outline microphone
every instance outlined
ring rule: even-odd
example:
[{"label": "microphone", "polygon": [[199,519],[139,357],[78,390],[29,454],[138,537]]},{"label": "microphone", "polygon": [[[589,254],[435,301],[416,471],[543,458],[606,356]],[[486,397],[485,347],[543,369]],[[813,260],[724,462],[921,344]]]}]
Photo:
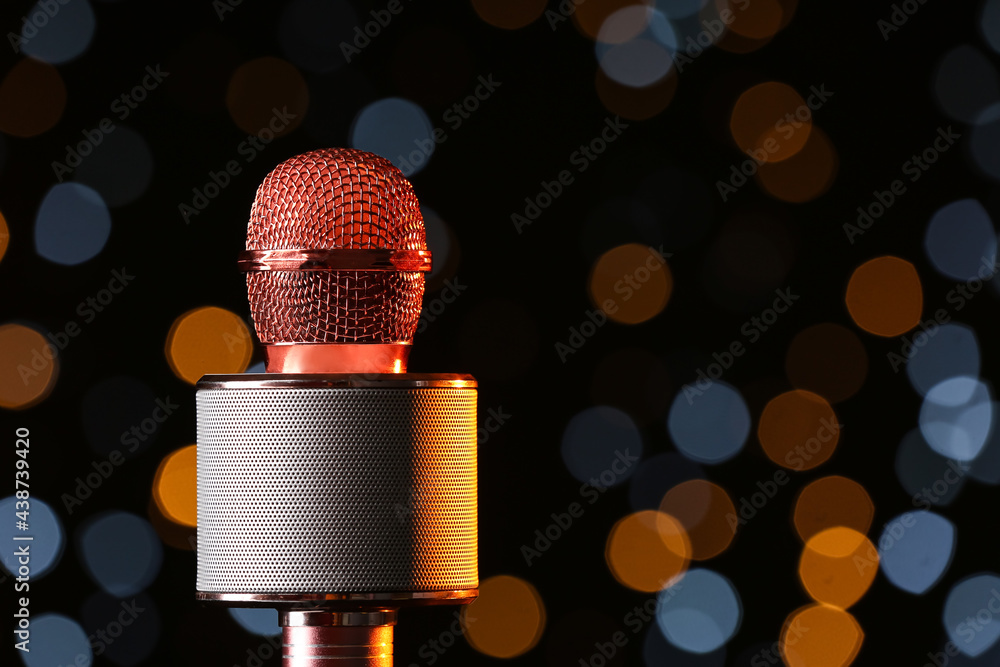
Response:
[{"label": "microphone", "polygon": [[363,151],[337,148],[308,152],[280,163],[261,183],[251,211],[245,251],[240,254],[255,331],[264,348],[266,374],[206,375],[197,384],[197,599],[217,605],[275,607],[280,615],[283,667],[392,666],[393,629],[400,608],[472,602],[478,594],[476,426],[477,383],[470,375],[407,373],[407,363],[431,261],[418,201],[408,180],[386,159]]}]

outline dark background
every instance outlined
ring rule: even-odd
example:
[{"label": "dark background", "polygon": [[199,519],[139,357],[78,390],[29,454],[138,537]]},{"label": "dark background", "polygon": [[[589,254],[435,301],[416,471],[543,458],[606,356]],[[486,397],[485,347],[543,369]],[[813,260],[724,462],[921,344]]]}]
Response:
[{"label": "dark background", "polygon": [[[869,258],[892,253],[914,262],[923,278],[926,317],[955,283],[933,272],[920,245],[929,214],[956,198],[976,197],[995,213],[993,185],[970,165],[966,127],[941,113],[930,87],[935,66],[945,52],[966,41],[986,50],[977,31],[979,4],[930,0],[887,42],[875,24],[893,11],[889,2],[801,3],[790,26],[749,55],[711,49],[682,74],[671,105],[652,119],[637,121],[521,235],[509,219],[567,164],[569,154],[596,135],[610,114],[596,94],[594,44],[568,21],[551,30],[544,16],[522,30],[501,30],[483,22],[468,3],[413,2],[351,63],[330,74],[304,74],[312,97],[306,122],[272,143],[189,225],[177,208],[230,158],[247,134],[233,123],[223,103],[229,73],[246,59],[281,54],[274,30],[281,3],[242,3],[220,21],[210,3],[131,2],[94,3],[98,29],[87,53],[59,69],[69,91],[66,112],[54,128],[36,138],[0,138],[0,207],[10,226],[10,246],[0,265],[2,321],[28,321],[53,331],[72,318],[78,301],[104,286],[111,270],[125,265],[138,278],[60,357],[61,373],[51,397],[20,414],[3,413],[4,433],[26,424],[33,436],[33,493],[56,508],[71,539],[59,567],[32,585],[32,609],[79,617],[82,603],[98,590],[76,560],[71,536],[85,518],[111,508],[146,514],[153,475],[163,455],[195,440],[194,389],[173,375],[163,355],[164,340],[175,317],[191,308],[214,304],[248,317],[243,276],[234,268],[256,186],[277,162],[310,149],[347,144],[351,119],[370,100],[433,89],[420,103],[436,125],[450,105],[473,91],[477,75],[491,75],[503,85],[435,151],[427,167],[411,179],[419,199],[450,224],[462,253],[454,275],[469,288],[416,338],[410,369],[422,372],[469,372],[480,381],[480,414],[499,406],[512,417],[480,447],[480,576],[510,573],[533,582],[545,602],[548,624],[539,646],[515,662],[527,665],[575,665],[648,597],[619,586],[602,559],[609,528],[630,510],[626,485],[611,490],[533,566],[526,566],[519,549],[579,494],[558,453],[562,431],[571,416],[610,394],[593,383],[600,364],[621,348],[644,348],[662,359],[667,373],[647,394],[653,416],[642,427],[646,456],[673,449],[665,428],[666,409],[678,388],[733,339],[764,302],[721,303],[711,290],[707,256],[720,227],[750,213],[774,220],[794,259],[783,282],[803,297],[728,373],[725,380],[742,390],[755,421],[768,398],[788,388],[783,357],[794,334],[813,323],[834,322],[853,327],[842,298],[852,269]],[[67,268],[44,260],[32,248],[32,225],[39,203],[55,181],[50,164],[107,113],[108,104],[156,62],[172,74],[124,123],[144,136],[154,157],[154,181],[140,200],[112,210],[113,231],[102,253],[82,265]],[[802,206],[777,201],[751,182],[724,204],[714,186],[742,156],[727,133],[728,111],[743,88],[769,80],[783,81],[803,93],[821,83],[836,94],[815,118],[836,146],[840,162],[836,181],[826,195]],[[970,483],[943,513],[958,526],[958,553],[944,580],[922,598],[905,594],[880,577],[852,611],[867,635],[856,664],[922,665],[945,641],[940,613],[951,582],[997,565],[994,489]],[[915,424],[920,398],[883,359],[899,342],[860,333],[871,359],[868,378],[860,393],[835,407],[844,429],[837,455],[817,470],[792,474],[795,489],[823,475],[842,474],[863,483],[876,503],[873,540],[885,522],[912,506],[892,471],[897,444]],[[801,546],[790,521],[795,492],[784,491],[722,555],[705,564],[733,580],[744,603],[743,625],[728,647],[726,665],[750,664],[741,657],[776,639],[787,614],[810,601],[795,576]],[[69,517],[58,500],[94,459],[83,435],[81,397],[96,381],[119,374],[133,375],[182,406],[145,449]],[[666,245],[676,288],[662,314],[636,327],[609,323],[563,364],[553,349],[592,307],[586,289],[588,273],[598,253],[627,241]],[[194,603],[194,553],[167,547],[163,567],[147,593],[158,605],[162,626],[157,649],[147,664],[240,665],[262,639],[245,634],[223,611]],[[853,246],[841,226],[900,174],[900,165],[949,124],[964,135],[961,149],[950,152]],[[776,470],[753,436],[738,459],[704,470],[736,500]],[[690,189],[665,179],[655,228],[641,230],[621,204],[650,173],[667,168],[694,174]],[[452,610],[406,612],[396,634],[397,664],[423,663],[417,648],[447,627]],[[984,378],[993,375],[996,301],[993,294],[973,300],[959,318],[977,329],[984,351]],[[179,47],[207,36],[224,36],[227,57],[172,71]],[[170,89],[196,75],[207,100],[202,114],[180,106]],[[443,665],[495,663],[460,642],[438,661]],[[6,1],[0,16],[3,32],[16,31],[31,3]],[[636,637],[611,664],[642,664],[641,641]],[[574,631],[571,614],[582,608],[593,629]],[[0,71],[18,61],[4,43]],[[585,222],[597,216],[602,234],[584,233]],[[624,369],[620,394],[628,394],[632,369]],[[355,2],[359,17],[381,6]]]}]

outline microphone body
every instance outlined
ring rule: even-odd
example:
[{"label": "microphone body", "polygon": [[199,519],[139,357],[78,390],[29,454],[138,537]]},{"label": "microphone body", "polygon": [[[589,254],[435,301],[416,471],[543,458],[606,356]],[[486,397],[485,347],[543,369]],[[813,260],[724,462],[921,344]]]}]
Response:
[{"label": "microphone body", "polygon": [[277,607],[283,629],[283,667],[392,666],[392,637],[398,611],[403,607],[470,603],[478,595],[476,381],[469,375],[405,373],[406,363],[423,293],[423,274],[430,266],[419,210],[408,182],[385,159],[358,151],[334,149],[291,158],[273,171],[259,189],[239,266],[245,271],[255,327],[265,347],[267,374],[207,375],[197,384],[198,509],[197,598],[213,605]]}]

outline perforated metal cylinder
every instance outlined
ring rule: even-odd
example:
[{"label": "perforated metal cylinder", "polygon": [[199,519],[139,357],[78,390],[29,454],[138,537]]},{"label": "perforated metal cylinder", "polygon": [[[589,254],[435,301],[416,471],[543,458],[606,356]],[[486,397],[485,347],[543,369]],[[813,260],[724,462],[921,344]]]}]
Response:
[{"label": "perforated metal cylinder", "polygon": [[476,384],[470,376],[432,375],[327,376],[273,375],[207,376],[199,382],[197,395],[198,545],[197,589],[202,593],[243,594],[385,594],[469,590],[478,587],[477,556]]}]

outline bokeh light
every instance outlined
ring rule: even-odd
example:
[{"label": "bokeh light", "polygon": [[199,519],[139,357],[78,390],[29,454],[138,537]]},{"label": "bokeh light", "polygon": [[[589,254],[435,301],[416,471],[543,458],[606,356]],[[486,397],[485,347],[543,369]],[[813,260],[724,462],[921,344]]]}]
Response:
[{"label": "bokeh light", "polygon": [[309,91],[303,76],[295,66],[284,60],[268,56],[246,62],[236,69],[229,81],[226,96],[226,105],[233,120],[239,128],[265,142],[289,134],[305,119],[309,105]]},{"label": "bokeh light", "polygon": [[545,10],[547,3],[543,0],[470,0],[475,11],[483,21],[495,27],[511,30],[522,28],[535,21]]},{"label": "bokeh light", "polygon": [[788,667],[846,667],[853,662],[861,648],[864,638],[864,633],[855,618],[848,612],[830,605],[814,604],[799,609],[789,615],[783,627],[780,640],[783,650],[783,657]]},{"label": "bokeh light", "polygon": [[806,543],[799,562],[799,575],[804,588],[814,600],[843,609],[850,607],[865,594],[873,582],[878,571],[879,557],[876,548],[866,536],[851,528],[841,526],[824,530],[810,537]]},{"label": "bokeh light", "polygon": [[[674,65],[672,54],[677,48],[677,41],[671,25],[663,14],[644,5],[630,5],[616,11],[607,17],[599,30],[595,46],[596,54],[601,70],[616,83],[635,88],[647,87],[661,80],[670,72]],[[652,27],[654,21],[657,27]]]},{"label": "bokeh light", "polygon": [[626,324],[636,324],[644,322],[658,315],[666,306],[673,288],[673,279],[666,259],[654,249],[641,244],[629,243],[609,250],[598,259],[588,280],[590,298],[595,307],[601,309],[611,320]]},{"label": "bokeh light", "polygon": [[961,652],[969,656],[976,657],[990,649],[1000,638],[1000,623],[994,621],[996,614],[993,610],[997,596],[996,592],[1000,587],[1000,577],[993,573],[980,573],[966,578],[954,585],[949,592],[944,605],[943,618],[944,627],[951,640]]},{"label": "bokeh light", "polygon": [[804,146],[792,156],[780,162],[766,162],[760,165],[756,177],[758,183],[763,190],[776,199],[791,203],[803,203],[811,201],[826,193],[833,184],[839,168],[839,159],[835,146],[823,130],[814,126]]},{"label": "bokeh light", "polygon": [[746,442],[751,426],[749,411],[743,398],[736,389],[724,382],[716,380],[703,389],[697,383],[681,390],[673,401],[667,420],[667,428],[673,442],[680,452],[692,459],[701,463],[716,464],[729,460],[741,451]]},{"label": "bokeh light", "polygon": [[191,527],[197,526],[197,452],[196,445],[190,445],[176,450],[165,457],[157,469],[153,484],[153,497],[156,504],[165,517],[176,523]]},{"label": "bokeh light", "polygon": [[159,573],[163,557],[162,547],[159,538],[149,522],[131,513],[119,511],[109,511],[94,517],[81,527],[78,536],[79,558],[88,574],[98,586],[114,597],[123,598],[137,594],[149,586]]},{"label": "bokeh light", "polygon": [[496,658],[512,658],[522,655],[535,647],[543,634],[546,623],[546,612],[544,603],[536,588],[529,581],[505,574],[488,578],[480,582],[479,596],[471,605],[462,608],[461,616],[464,627],[464,637],[473,648],[485,655]]},{"label": "bokeh light", "polygon": [[32,58],[26,58],[21,60],[9,70],[0,85],[0,131],[16,137],[34,137],[52,128],[62,116],[66,105],[67,93],[63,80],[55,67]]},{"label": "bokeh light", "polygon": [[[990,437],[983,449],[974,461],[965,464],[965,467],[970,467],[969,476],[982,483],[995,486],[1000,484],[1000,429],[994,425]],[[1000,403],[993,402],[993,415],[1000,415]]]},{"label": "bokeh light", "polygon": [[993,423],[993,406],[990,389],[982,382],[969,376],[959,376],[939,383],[928,391],[921,407],[919,419],[921,432],[930,447],[943,456],[959,461],[969,461],[977,457],[987,442]]},{"label": "bokeh light", "polygon": [[354,148],[374,153],[388,159],[409,178],[425,168],[434,152],[437,141],[435,129],[427,115],[421,107],[406,99],[395,97],[381,99],[365,106],[357,115],[351,127],[349,135],[350,145]]},{"label": "bokeh light", "polygon": [[988,213],[976,199],[963,199],[944,206],[933,215],[925,233],[924,246],[930,261],[939,272],[946,276],[962,282],[978,279],[990,278],[995,272],[997,248],[997,232]]},{"label": "bokeh light", "polygon": [[935,513],[921,510],[899,515],[887,522],[879,541],[879,561],[884,575],[896,587],[913,594],[920,595],[928,591],[944,576],[954,556],[956,531],[954,525],[947,519]]},{"label": "bokeh light", "polygon": [[[0,500],[0,511],[6,517],[10,517],[3,532],[6,543],[14,547],[0,551],[0,561],[9,573],[16,575],[19,567],[18,557],[15,553],[17,546],[28,545],[30,552],[30,579],[39,579],[58,565],[65,547],[65,537],[61,523],[58,517],[46,502],[33,495],[25,504],[13,495]],[[23,531],[16,528],[15,521],[15,512],[21,512],[26,510],[29,514],[29,530]],[[32,536],[31,541],[14,541],[17,537]],[[11,470],[16,467],[11,463]]]},{"label": "bokeh light", "polygon": [[870,529],[874,516],[874,503],[865,488],[857,482],[841,476],[829,476],[815,480],[802,489],[796,501],[793,517],[795,528],[800,538],[805,542],[824,530],[837,527],[847,527],[863,535]]},{"label": "bokeh light", "polygon": [[2,261],[8,247],[10,238],[9,229],[5,218],[0,211],[0,261]]},{"label": "bokeh light", "polygon": [[111,218],[106,205],[100,194],[89,186],[77,183],[68,182],[55,185],[47,192],[37,212],[34,229],[35,248],[39,255],[55,263],[66,265],[78,265],[94,257],[104,248],[111,231]]},{"label": "bokeh light", "polygon": [[37,2],[26,14],[27,19],[22,26],[19,43],[20,51],[26,55],[51,64],[60,64],[68,62],[80,56],[89,46],[93,37],[95,26],[95,17],[89,2],[85,0],[74,0],[71,2],[61,3],[55,11],[47,2]]},{"label": "bokeh light", "polygon": [[739,628],[742,620],[742,603],[736,589],[726,577],[707,569],[692,569],[679,581],[664,589],[659,595],[659,606],[657,610],[657,622],[666,639],[672,644],[688,652],[702,654],[716,651],[732,638]]},{"label": "bokeh light", "polygon": [[687,570],[691,552],[690,541],[683,527],[677,519],[657,510],[643,510],[626,516],[617,522],[610,531],[605,552],[606,561],[611,572],[618,582],[627,587],[644,592],[657,592]]},{"label": "bokeh light", "polygon": [[766,82],[754,86],[743,93],[735,103],[730,120],[730,131],[735,142],[744,153],[757,154],[765,156],[760,162],[778,162],[788,159],[801,151],[812,133],[812,111],[800,94],[787,84],[776,82]]},{"label": "bokeh light", "polygon": [[607,488],[620,484],[635,472],[636,464],[643,452],[643,443],[638,429],[632,419],[623,411],[607,406],[595,406],[582,411],[570,419],[563,433],[561,445],[562,458],[570,473],[580,481]]},{"label": "bokeh light", "polygon": [[77,169],[74,177],[76,181],[92,188],[99,193],[106,204],[112,207],[122,206],[133,202],[146,192],[152,180],[153,174],[153,158],[147,142],[137,131],[125,126],[119,126],[111,133],[107,134],[89,157],[84,160]]},{"label": "bokeh light", "polygon": [[868,356],[863,344],[854,332],[838,324],[824,323],[809,327],[798,333],[792,341],[786,354],[785,365],[787,377],[794,387],[810,391],[823,396],[832,403],[838,403],[854,395],[863,385],[868,373],[869,364]]},{"label": "bokeh light", "polygon": [[205,374],[223,374],[242,373],[248,366],[253,348],[252,337],[246,324],[234,313],[218,307],[202,307],[184,313],[175,320],[168,334],[165,351],[169,365],[177,377],[193,385]]},{"label": "bokeh light", "polygon": [[691,480],[704,478],[704,472],[698,464],[677,452],[661,452],[641,462],[629,482],[629,500],[631,508],[635,511],[647,509],[658,509],[666,492],[678,484]]},{"label": "bokeh light", "polygon": [[771,38],[786,24],[784,7],[779,0],[766,0],[743,3],[733,0],[715,0],[716,7],[720,12],[728,8],[735,18],[729,23],[729,30],[744,37],[755,40],[762,40]]},{"label": "bokeh light", "polygon": [[765,453],[772,461],[782,466],[799,471],[812,469],[828,460],[836,448],[840,433],[840,426],[834,411],[828,402],[817,394],[802,390],[793,390],[774,397],[765,406],[758,425],[758,437]]},{"label": "bokeh light", "polygon": [[981,363],[979,344],[974,330],[970,327],[956,323],[947,323],[915,335],[905,362],[908,376],[913,387],[918,393],[925,396],[935,385],[956,376],[979,377]]},{"label": "bokeh light", "polygon": [[[102,591],[98,591],[87,598],[81,606],[81,620],[84,628],[95,641],[92,645],[100,648],[99,657],[121,667],[131,667],[150,664],[151,656],[159,649],[158,644],[161,634],[161,616],[155,600],[150,595],[140,594],[126,600],[121,600]],[[66,667],[75,667],[76,663],[67,663]],[[109,640],[103,641],[102,636]]]},{"label": "bokeh light", "polygon": [[738,523],[736,508],[726,491],[716,484],[700,479],[695,479],[678,484],[666,493],[659,507],[660,511],[677,519],[688,534],[691,547],[691,559],[696,560],[704,560],[714,557],[726,550],[733,541]]},{"label": "bokeh light", "polygon": [[965,44],[954,48],[943,56],[937,66],[934,76],[934,91],[938,104],[947,115],[957,120],[971,124],[975,122],[984,110],[1000,101],[1000,81],[996,69],[987,57],[975,47]]},{"label": "bokeh light", "polygon": [[55,665],[92,665],[93,655],[90,641],[79,623],[64,615],[52,613],[44,613],[31,618],[29,651],[19,653],[26,667],[51,667]]},{"label": "bokeh light", "polygon": [[601,29],[608,17],[622,9],[636,5],[642,5],[652,9],[653,0],[602,0],[597,2],[583,2],[576,4],[571,16],[574,24],[581,33],[592,39],[597,39]]},{"label": "bokeh light", "polygon": [[919,276],[913,264],[898,257],[884,256],[867,261],[856,269],[851,276],[846,293],[846,305],[853,320],[861,328],[870,333],[885,337],[898,336],[914,328],[919,324],[923,306],[923,292]]},{"label": "bokeh light", "polygon": [[234,608],[228,608],[230,615],[243,629],[252,634],[263,636],[275,636],[280,635],[282,631],[278,621],[278,614],[276,609],[268,608]]},{"label": "bokeh light", "polygon": [[[424,221],[427,246],[432,253],[433,259],[433,267],[426,277],[427,285],[425,293],[429,295],[433,289],[444,284],[445,280],[454,276],[458,266],[461,254],[458,240],[450,225],[446,222],[433,210],[426,207],[421,207],[421,216]],[[441,313],[430,312],[435,316]]]},{"label": "bokeh light", "polygon": [[968,147],[974,164],[988,177],[995,181],[1000,180],[1000,102],[984,110],[979,116],[969,132]]},{"label": "bokeh light", "polygon": [[966,482],[968,463],[961,463],[951,460],[935,452],[927,443],[919,429],[915,428],[905,435],[898,446],[895,462],[895,470],[900,483],[912,499],[915,506],[947,506],[955,499]]},{"label": "bokeh light", "polygon": [[646,120],[662,112],[672,102],[678,86],[677,69],[671,68],[666,75],[650,85],[638,88],[620,83],[611,78],[601,67],[597,69],[595,85],[598,96],[605,108],[627,120]]},{"label": "bokeh light", "polygon": [[44,400],[51,392],[58,376],[59,363],[56,350],[45,336],[36,329],[22,324],[0,324],[0,408],[11,409],[26,409]]},{"label": "bokeh light", "polygon": [[1000,0],[986,0],[982,6],[982,12],[980,16],[979,26],[983,36],[993,50],[1000,53]]},{"label": "bokeh light", "polygon": [[[294,64],[311,72],[329,72],[344,66],[360,56],[364,49],[386,28],[376,18],[366,13],[362,21],[347,0],[293,0],[284,6],[278,24],[278,39],[284,55]],[[395,15],[387,9],[379,8],[384,21],[386,13],[390,19]]]}]

